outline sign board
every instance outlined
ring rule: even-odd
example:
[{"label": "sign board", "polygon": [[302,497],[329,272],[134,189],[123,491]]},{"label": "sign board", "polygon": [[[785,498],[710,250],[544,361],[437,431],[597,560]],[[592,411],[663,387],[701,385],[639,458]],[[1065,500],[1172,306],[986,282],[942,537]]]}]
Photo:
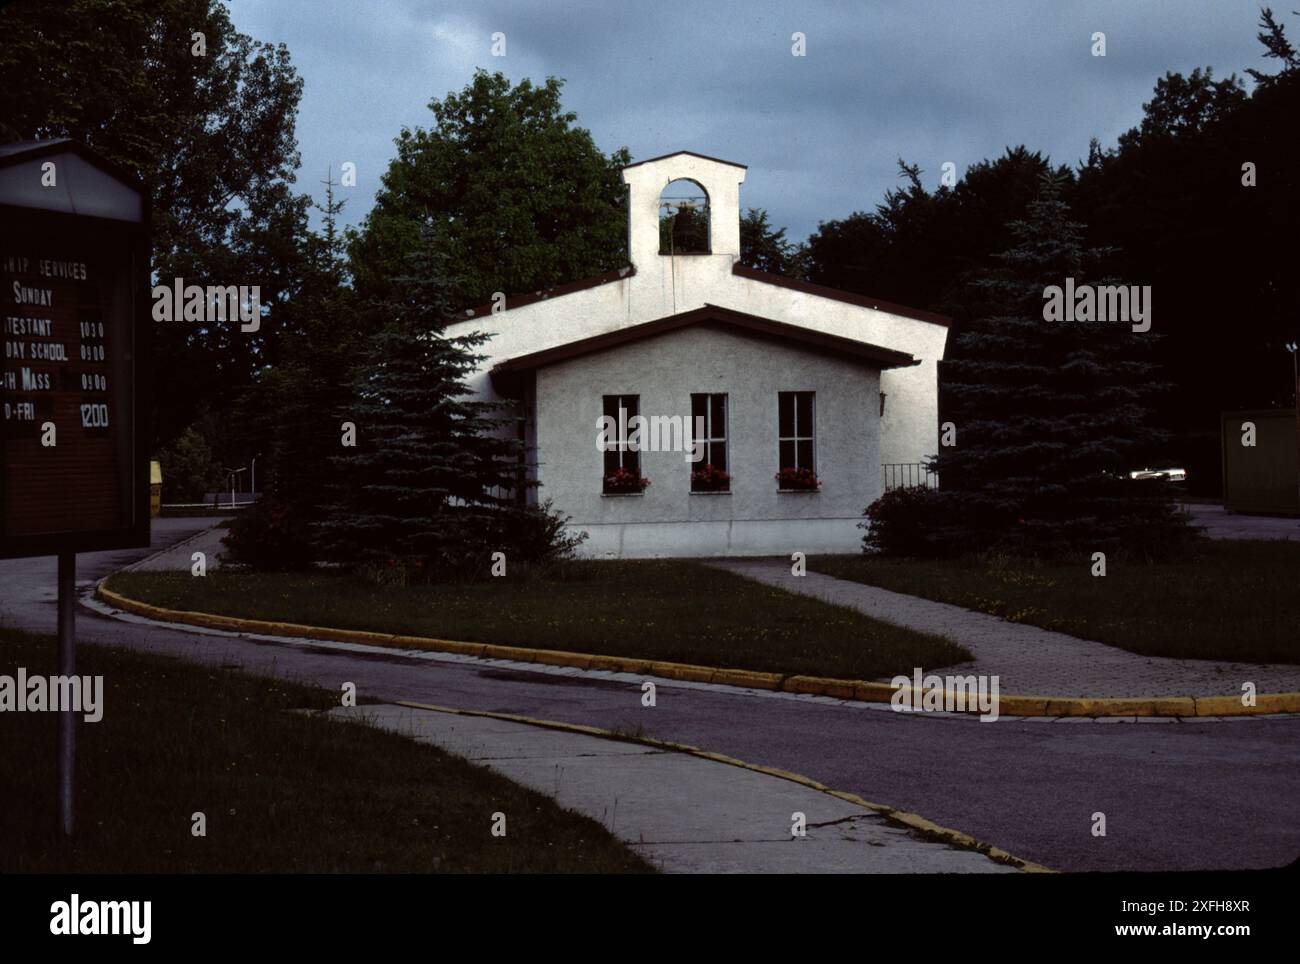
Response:
[{"label": "sign board", "polygon": [[149,330],[149,249],[147,197],[138,183],[78,144],[64,140],[0,146],[0,471],[0,558],[145,546],[149,544],[148,404],[146,370]]}]

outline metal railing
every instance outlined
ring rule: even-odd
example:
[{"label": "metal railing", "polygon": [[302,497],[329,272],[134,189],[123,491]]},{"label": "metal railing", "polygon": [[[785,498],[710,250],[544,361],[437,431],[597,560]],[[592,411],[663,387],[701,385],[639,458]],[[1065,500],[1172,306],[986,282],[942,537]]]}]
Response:
[{"label": "metal railing", "polygon": [[882,463],[884,490],[888,491],[898,488],[917,487],[938,488],[938,475],[930,469],[927,463]]}]

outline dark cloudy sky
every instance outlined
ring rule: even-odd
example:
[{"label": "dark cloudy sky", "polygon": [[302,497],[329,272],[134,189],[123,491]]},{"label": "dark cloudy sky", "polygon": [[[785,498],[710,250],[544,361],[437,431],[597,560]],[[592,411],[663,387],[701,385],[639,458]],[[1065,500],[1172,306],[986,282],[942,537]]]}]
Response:
[{"label": "dark cloudy sky", "polygon": [[[1277,69],[1258,55],[1259,3],[1242,0],[840,0],[833,2],[626,0],[231,0],[235,26],[258,39],[286,43],[306,86],[297,125],[302,160],[298,187],[315,192],[329,165],[356,162],[359,184],[346,192],[348,222],[356,222],[368,211],[400,127],[429,125],[428,100],[465,87],[476,67],[502,71],[513,80],[554,75],[566,80],[564,100],[605,153],[626,145],[636,160],[684,148],[749,165],[741,204],[762,207],[798,241],[820,221],[872,208],[897,181],[897,157],[921,164],[927,186],[936,186],[945,160],[964,168],[1020,142],[1069,164],[1083,158],[1094,134],[1107,146],[1136,122],[1156,80],[1166,72],[1211,65],[1219,77],[1250,66]],[[491,34],[506,33],[507,56],[491,56]],[[807,56],[791,56],[791,34],[806,34]],[[1106,57],[1091,56],[1092,33],[1106,33]],[[1300,24],[1285,2],[1274,10],[1297,34]]]}]

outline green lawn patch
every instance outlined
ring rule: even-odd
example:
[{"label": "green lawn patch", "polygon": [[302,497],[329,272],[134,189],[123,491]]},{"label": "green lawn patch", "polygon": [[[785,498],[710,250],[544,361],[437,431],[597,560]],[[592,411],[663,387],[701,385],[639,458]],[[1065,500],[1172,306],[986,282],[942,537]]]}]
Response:
[{"label": "green lawn patch", "polygon": [[[85,646],[78,652],[78,674],[104,676],[103,719],[78,725],[77,796],[78,832],[71,847],[56,833],[56,753],[58,713],[3,713],[0,718],[0,873],[343,872],[649,872],[652,868],[597,823],[481,767],[432,747],[371,727],[286,711],[338,705],[338,694],[277,680],[196,666],[172,658]],[[32,674],[55,674],[55,640],[0,630],[0,673],[13,677],[20,665]],[[509,836],[491,837],[491,814],[507,813]],[[206,815],[207,837],[191,836],[191,815],[199,810]]]},{"label": "green lawn patch", "polygon": [[1192,560],[1168,563],[1108,562],[1106,577],[1092,577],[1090,558],[1073,563],[991,562],[975,559],[947,560],[902,560],[855,556],[822,556],[808,559],[809,568],[829,575],[948,603],[1084,638],[1096,640],[1144,655],[1266,663],[1300,663],[1300,541],[1205,540]]},{"label": "green lawn patch", "polygon": [[185,573],[131,572],[113,576],[108,586],[128,597],[169,608],[333,627],[688,663],[782,673],[870,679],[969,660],[968,652],[946,641],[869,619],[860,613],[761,584],[696,562],[645,560],[641,561],[577,561],[520,576],[476,582],[385,587],[351,576],[317,573],[231,573],[218,570],[201,579]]}]

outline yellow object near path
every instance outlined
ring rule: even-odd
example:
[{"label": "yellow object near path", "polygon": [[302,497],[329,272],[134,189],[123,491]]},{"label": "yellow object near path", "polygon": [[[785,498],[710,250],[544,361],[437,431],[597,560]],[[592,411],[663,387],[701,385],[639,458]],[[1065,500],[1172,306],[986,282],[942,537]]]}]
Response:
[{"label": "yellow object near path", "polygon": [[153,519],[160,516],[162,476],[160,462],[155,460],[150,462],[150,514]]}]

